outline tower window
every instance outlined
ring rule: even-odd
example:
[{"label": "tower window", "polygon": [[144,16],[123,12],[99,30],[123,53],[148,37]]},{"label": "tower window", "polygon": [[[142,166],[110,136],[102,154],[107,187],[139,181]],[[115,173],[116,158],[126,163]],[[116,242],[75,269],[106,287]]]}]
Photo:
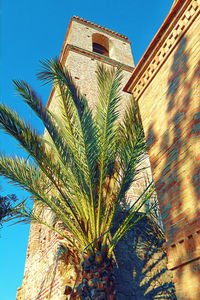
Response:
[{"label": "tower window", "polygon": [[97,33],[94,33],[92,36],[92,44],[93,52],[95,52],[105,56],[109,56],[109,39],[105,36],[101,34]]},{"label": "tower window", "polygon": [[100,44],[96,43],[93,43],[93,52],[95,52],[101,54],[105,56],[108,56],[108,51],[105,47]]}]

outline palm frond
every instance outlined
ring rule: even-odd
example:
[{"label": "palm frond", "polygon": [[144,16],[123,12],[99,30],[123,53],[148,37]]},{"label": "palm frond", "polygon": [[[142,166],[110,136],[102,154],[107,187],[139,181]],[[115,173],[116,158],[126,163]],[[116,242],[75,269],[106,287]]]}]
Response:
[{"label": "palm frond", "polygon": [[[61,93],[65,92],[67,96],[62,99],[64,103],[65,109],[65,114],[69,113],[68,117],[68,121],[74,129],[71,133],[73,134],[74,138],[78,139],[79,145],[81,152],[83,158],[82,163],[87,162],[88,170],[88,177],[92,177],[95,171],[95,167],[97,162],[98,153],[97,140],[97,128],[92,116],[92,113],[84,96],[80,92],[76,86],[69,72],[64,68],[62,66],[59,61],[55,59],[56,60],[48,60],[42,63],[43,71],[39,73],[39,79],[43,81],[48,82],[48,80],[53,81],[54,85],[59,87]],[[70,114],[72,110],[68,110],[70,105],[74,106],[73,107],[74,116],[72,120]],[[62,90],[64,85],[64,91]]]},{"label": "palm frond", "polygon": [[[51,140],[53,144],[50,148],[51,153],[53,152],[56,163],[58,166],[58,163],[62,161],[62,166],[68,165],[68,171],[71,163],[69,162],[73,162],[73,154],[70,150],[67,144],[63,139],[63,137],[60,132],[59,128],[57,127],[55,122],[34,91],[26,82],[22,81],[13,81],[15,85],[15,87],[17,91],[22,97],[25,101],[39,117],[43,122],[51,138]],[[66,171],[64,180],[62,180],[63,177],[61,173],[59,176],[61,181],[64,185],[66,188]],[[67,177],[71,179],[71,174]],[[76,209],[79,213],[81,211],[77,210],[77,206],[76,205]],[[58,161],[58,156],[60,159],[60,161]],[[72,170],[73,168],[73,164],[71,168]],[[48,142],[46,141],[45,145]],[[56,158],[55,154],[57,154]],[[49,145],[51,145],[50,142]],[[69,193],[69,188],[68,191]]]},{"label": "palm frond", "polygon": [[[124,220],[119,227],[113,236],[112,239],[110,251],[111,254],[112,252],[112,250],[121,238],[142,218],[146,216],[151,211],[147,211],[143,213],[140,213],[140,214],[137,219],[132,222],[132,221],[136,215],[140,210],[143,205],[150,199],[155,191],[155,188],[153,184],[151,184],[150,188],[145,192],[140,201],[140,202],[133,206],[133,207],[126,218]],[[150,210],[153,208],[151,206]]]},{"label": "palm frond", "polygon": [[77,220],[75,213],[71,205],[69,205],[70,199],[67,200],[67,195],[65,195],[65,200],[60,197],[56,196],[57,194],[54,189],[51,188],[51,192],[47,193],[46,189],[47,185],[49,190],[49,182],[48,178],[43,173],[39,172],[35,165],[29,163],[29,161],[26,161],[22,158],[19,159],[16,155],[15,160],[11,157],[6,157],[1,154],[0,159],[0,174],[11,180],[13,183],[17,184],[29,192],[34,196],[34,200],[42,203],[46,205],[52,209],[52,210],[73,233],[79,241],[82,241],[84,236],[87,240],[84,230],[80,224]]},{"label": "palm frond", "polygon": [[118,162],[122,171],[122,175],[121,186],[119,196],[120,199],[124,199],[125,194],[130,187],[132,183],[134,178],[137,174],[141,163],[146,157],[146,146],[144,134],[140,117],[139,110],[138,106],[135,100],[131,97],[126,107],[125,113],[123,117],[122,122],[119,126],[118,138],[119,140],[119,160]]},{"label": "palm frond", "polygon": [[120,99],[119,91],[122,78],[122,73],[120,69],[115,72],[112,70],[106,70],[103,65],[98,65],[97,70],[97,78],[99,89],[99,103],[97,106],[97,111],[96,118],[98,126],[99,134],[99,146],[100,150],[99,161],[99,189],[97,215],[97,231],[100,236],[100,226],[102,210],[102,196],[104,183],[105,179],[108,174],[112,174],[115,163],[115,155],[114,155],[116,136],[116,132],[115,123],[119,115],[118,107]]},{"label": "palm frond", "polygon": [[[133,98],[131,98],[127,104],[126,109],[121,122],[119,124],[116,132],[117,140],[117,148],[116,159],[119,172],[116,180],[116,184],[118,188],[117,192],[115,194],[115,200],[112,204],[111,197],[109,202],[111,205],[107,205],[105,209],[104,215],[102,221],[102,225],[101,229],[107,231],[110,227],[113,221],[115,214],[120,202],[124,201],[126,194],[138,173],[139,173],[140,165],[146,157],[146,147],[142,125],[137,104]],[[106,235],[103,240],[106,241]]]},{"label": "palm frond", "polygon": [[59,129],[56,125],[53,119],[46,108],[43,104],[41,100],[37,95],[33,89],[24,81],[20,80],[13,80],[14,86],[15,84],[15,89],[18,93],[23,99],[31,108],[41,120],[57,148],[62,157],[66,164],[71,157],[72,156],[69,148],[68,147],[67,143],[64,143],[63,138],[59,131]]},{"label": "palm frond", "polygon": [[35,222],[36,222],[45,226],[46,226],[54,232],[57,232],[60,236],[64,238],[74,246],[77,247],[77,243],[74,242],[74,240],[70,239],[68,235],[65,234],[63,230],[62,231],[56,228],[48,221],[44,219],[44,215],[40,216],[33,210],[35,209],[29,209],[25,202],[27,201],[22,201],[22,202],[14,207],[12,211],[12,215],[9,219],[9,221],[12,221],[17,220],[16,223],[29,223],[30,221]]},{"label": "palm frond", "polygon": [[[44,155],[45,151],[44,145],[40,137],[37,133],[36,130],[32,129],[30,125],[26,125],[24,120],[14,111],[9,108],[5,105],[0,103],[0,128],[4,130],[7,133],[14,137],[29,154],[36,160],[46,160],[45,153]],[[40,156],[43,155],[42,157]]]},{"label": "palm frond", "polygon": [[[70,167],[70,162],[74,160],[69,158],[73,158],[73,154],[67,144],[60,132],[60,128],[57,128],[56,123],[42,103],[40,99],[33,90],[26,82],[22,81],[13,81],[15,85],[16,90],[26,103],[31,107],[33,111],[37,114],[44,124],[50,136],[53,143],[53,147],[51,147],[51,151],[53,148],[53,154],[57,154],[57,158],[53,158],[58,166],[58,155],[64,167],[66,164],[69,170]],[[64,196],[57,184],[57,188],[62,195],[63,198],[67,198],[65,194]],[[81,212],[75,204],[76,211],[79,213]],[[65,186],[65,179],[63,182],[61,176],[59,176],[61,180]],[[75,215],[72,208],[71,210],[75,218]],[[71,169],[73,169],[73,165],[71,165]],[[84,218],[84,214],[82,213],[82,217]],[[68,176],[69,179],[72,176]],[[48,166],[50,165],[48,161]],[[55,170],[55,165],[53,169]],[[70,206],[68,201],[69,208]],[[56,169],[60,169],[59,167]],[[66,177],[66,171],[65,174]],[[61,175],[63,174],[58,174]],[[54,183],[55,185],[55,180]]]}]

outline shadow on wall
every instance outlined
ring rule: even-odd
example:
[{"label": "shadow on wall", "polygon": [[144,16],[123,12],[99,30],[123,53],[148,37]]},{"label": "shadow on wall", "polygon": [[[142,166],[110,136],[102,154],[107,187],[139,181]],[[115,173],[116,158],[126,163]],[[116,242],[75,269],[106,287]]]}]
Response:
[{"label": "shadow on wall", "polygon": [[164,235],[159,226],[148,217],[145,217],[136,224],[132,230],[125,235],[116,247],[115,254],[118,265],[115,269],[117,296],[117,300],[126,300],[130,299],[135,300],[167,299],[174,300],[178,298],[176,298],[174,286],[171,273],[167,268],[167,259],[164,246],[165,242]]},{"label": "shadow on wall", "polygon": [[[159,144],[159,152],[157,156],[151,156],[151,163],[156,177],[156,188],[159,200],[164,227],[166,232],[167,240],[172,241],[174,238],[174,243],[178,242],[175,235],[182,230],[185,225],[192,221],[194,226],[194,234],[199,234],[200,232],[195,232],[195,222],[197,222],[199,217],[198,204],[200,197],[200,188],[199,184],[200,180],[200,155],[197,155],[197,142],[200,136],[200,116],[199,95],[197,95],[199,89],[200,69],[200,61],[195,65],[194,69],[189,69],[189,59],[193,49],[187,50],[186,47],[188,42],[186,37],[182,38],[174,55],[172,64],[170,70],[170,76],[168,82],[168,88],[166,96],[167,106],[165,117],[167,119],[168,129],[159,137],[155,134],[156,130],[154,122],[150,125],[147,135],[147,144],[149,149],[153,147],[158,148]],[[190,254],[195,248],[194,242],[186,246],[184,239],[182,247],[183,255],[188,258]],[[197,279],[199,275],[198,272],[199,267],[195,268],[191,264],[191,272],[196,272]],[[176,263],[177,267],[181,262],[180,251],[178,248],[178,257]],[[183,275],[181,267],[178,276],[180,285]],[[189,236],[185,238],[189,239]]]}]

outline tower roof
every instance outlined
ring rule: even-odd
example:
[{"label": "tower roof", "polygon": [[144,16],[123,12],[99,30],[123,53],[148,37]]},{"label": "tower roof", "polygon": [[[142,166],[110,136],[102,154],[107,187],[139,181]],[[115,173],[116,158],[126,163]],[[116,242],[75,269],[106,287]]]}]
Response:
[{"label": "tower roof", "polygon": [[95,22],[91,22],[85,19],[81,18],[77,16],[73,16],[72,19],[72,20],[74,19],[80,21],[89,25],[92,25],[94,27],[99,28],[107,32],[108,33],[114,34],[115,35],[126,40],[128,40],[128,37],[112,30],[104,27],[104,26],[99,25],[94,23]]}]

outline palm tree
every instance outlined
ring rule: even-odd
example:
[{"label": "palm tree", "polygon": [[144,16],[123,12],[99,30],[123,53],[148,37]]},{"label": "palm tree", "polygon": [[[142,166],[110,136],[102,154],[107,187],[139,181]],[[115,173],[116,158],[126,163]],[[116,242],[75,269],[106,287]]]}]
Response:
[{"label": "palm tree", "polygon": [[[38,75],[39,79],[46,83],[53,82],[59,101],[59,115],[45,107],[40,99],[31,87],[25,81],[13,81],[17,92],[42,121],[46,129],[44,136],[40,135],[15,112],[0,103],[0,120],[1,128],[16,139],[19,143],[28,153],[28,159],[0,155],[0,174],[27,190],[34,198],[34,209],[30,209],[24,200],[14,211],[15,217],[20,217],[24,220],[30,219],[45,225],[58,233],[72,245],[79,250],[81,258],[81,281],[73,295],[78,299],[115,299],[115,294],[113,271],[113,250],[118,242],[134,225],[146,213],[135,216],[143,204],[151,197],[153,190],[144,193],[139,202],[137,202],[116,228],[113,223],[129,188],[138,172],[138,166],[145,157],[145,141],[137,106],[134,100],[130,99],[123,116],[119,116],[120,88],[122,73],[120,69],[107,69],[100,64],[97,68],[97,78],[99,90],[99,100],[94,117],[87,101],[75,85],[68,71],[56,59],[42,62],[43,69]],[[60,226],[55,227],[42,214],[47,208],[51,209]]]}]

